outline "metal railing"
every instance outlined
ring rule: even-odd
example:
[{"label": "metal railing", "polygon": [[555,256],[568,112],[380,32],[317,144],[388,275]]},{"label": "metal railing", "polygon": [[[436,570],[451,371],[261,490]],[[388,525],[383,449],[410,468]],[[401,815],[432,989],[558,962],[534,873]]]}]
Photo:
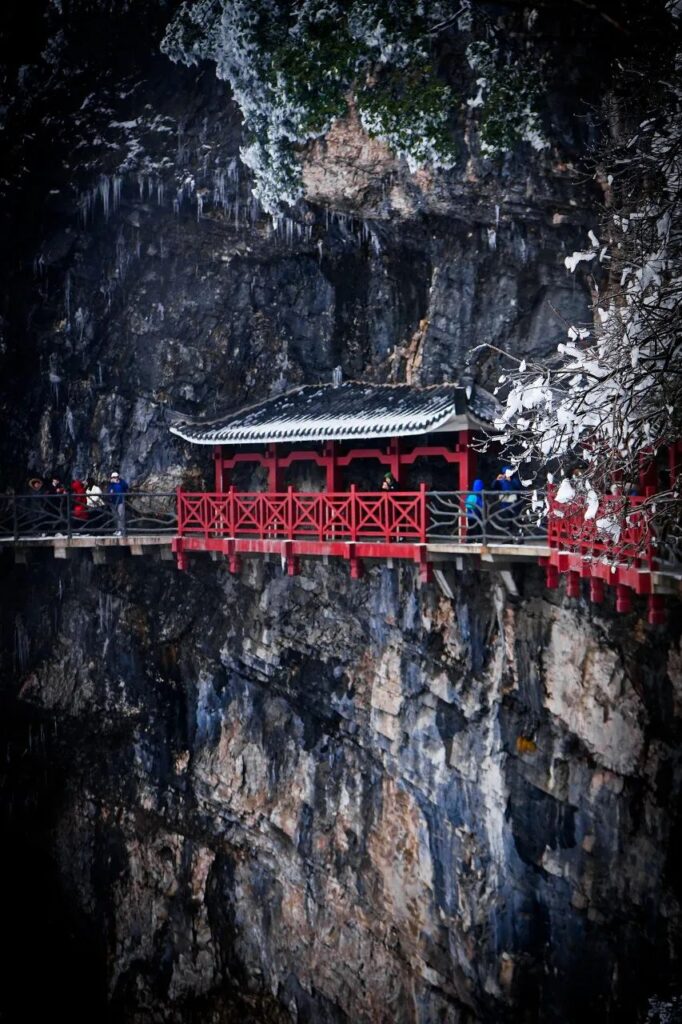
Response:
[{"label": "metal railing", "polygon": [[106,494],[89,498],[75,493],[56,494],[0,495],[0,540],[9,540],[91,536],[168,534],[173,536],[177,531],[177,505],[175,492],[130,492],[123,496]]},{"label": "metal railing", "polygon": [[428,543],[453,542],[482,545],[498,544],[547,543],[547,505],[545,493],[541,491],[515,491],[449,492],[429,491],[426,500],[428,519],[426,533]]}]

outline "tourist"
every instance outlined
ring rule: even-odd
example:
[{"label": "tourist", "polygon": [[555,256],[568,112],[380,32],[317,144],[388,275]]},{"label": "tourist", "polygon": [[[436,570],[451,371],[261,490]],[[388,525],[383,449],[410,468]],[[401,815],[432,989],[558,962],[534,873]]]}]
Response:
[{"label": "tourist", "polygon": [[43,517],[48,504],[44,501],[33,500],[45,496],[47,489],[45,481],[41,478],[35,477],[31,477],[28,482],[29,494],[32,498],[26,503],[28,520],[32,530],[38,531],[42,524]]},{"label": "tourist", "polygon": [[466,497],[465,506],[467,531],[467,537],[480,536],[482,532],[483,500],[484,483],[480,478],[473,481],[472,490]]},{"label": "tourist", "polygon": [[393,491],[397,490],[397,481],[393,474],[389,471],[384,474],[383,480],[381,486],[381,491]]},{"label": "tourist", "polygon": [[86,491],[85,484],[77,478],[72,480],[70,488],[73,497],[71,503],[71,514],[77,526],[82,528],[87,523],[88,517],[88,513]]},{"label": "tourist", "polygon": [[125,494],[129,491],[128,483],[120,475],[116,470],[111,473],[108,489],[109,498],[114,516],[115,534],[119,536],[125,532]]},{"label": "tourist", "polygon": [[[45,502],[46,508],[45,510],[50,520],[48,526],[49,532],[55,532],[60,531],[68,525],[67,520],[65,496],[67,492],[57,475],[53,474],[45,490],[46,494],[49,495],[49,499]],[[61,536],[61,532],[56,534]]]},{"label": "tourist", "polygon": [[501,492],[501,497],[498,502],[502,507],[499,515],[507,519],[514,518],[520,510],[519,496],[517,492],[521,490],[520,482],[513,467],[505,466],[497,476],[492,485],[492,490]]}]

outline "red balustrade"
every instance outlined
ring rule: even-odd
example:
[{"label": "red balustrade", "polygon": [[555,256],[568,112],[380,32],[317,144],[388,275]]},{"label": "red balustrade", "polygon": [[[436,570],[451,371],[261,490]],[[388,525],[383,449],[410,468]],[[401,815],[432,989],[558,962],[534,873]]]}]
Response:
[{"label": "red balustrade", "polygon": [[320,542],[373,540],[386,543],[402,541],[425,544],[427,523],[426,490],[423,486],[418,492],[359,492],[354,489],[341,493],[300,493],[290,489],[284,493],[238,492],[232,488],[227,493],[200,494],[178,491],[178,536],[202,535],[207,538],[255,538],[261,540],[315,540]]},{"label": "red balustrade", "polygon": [[595,516],[585,520],[586,499],[577,500],[567,503],[560,503],[551,495],[549,499],[548,540],[549,548],[594,559],[607,559],[611,564],[620,563],[653,569],[655,556],[649,509],[645,505],[646,498],[635,496],[604,495],[599,498],[599,505]]},{"label": "red balustrade", "polygon": [[646,504],[647,499],[639,496],[603,495],[599,499],[596,515],[585,519],[586,498],[560,504],[552,495],[549,499],[548,536],[549,556],[546,560],[547,587],[552,589],[558,586],[559,573],[567,573],[566,596],[581,597],[581,578],[590,579],[590,601],[599,604],[604,601],[604,583],[616,588],[616,610],[624,614],[632,611],[632,593],[648,595],[648,619],[651,624],[658,625],[666,622],[662,596],[653,591],[652,572],[659,567],[650,506]]}]

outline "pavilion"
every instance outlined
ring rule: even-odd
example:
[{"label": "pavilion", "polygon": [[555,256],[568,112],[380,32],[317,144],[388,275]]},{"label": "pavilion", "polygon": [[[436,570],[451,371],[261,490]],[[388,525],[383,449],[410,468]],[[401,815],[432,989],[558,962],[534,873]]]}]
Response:
[{"label": "pavilion", "polygon": [[[361,574],[361,558],[410,558],[426,566],[425,488],[406,490],[407,471],[419,458],[442,459],[453,468],[453,491],[468,492],[476,472],[476,452],[472,444],[473,436],[493,424],[497,402],[483,389],[451,385],[373,384],[351,381],[337,384],[307,385],[290,390],[209,422],[174,424],[172,432],[188,442],[213,447],[215,488],[212,495],[179,493],[179,535],[174,545],[180,567],[186,564],[186,552],[204,550],[225,552],[236,572],[240,553],[279,553],[286,559],[289,573],[297,573],[299,555],[339,555],[349,559],[353,576]],[[344,469],[361,460],[373,460],[392,474],[397,484],[395,491],[361,490],[344,482]],[[295,463],[310,462],[323,470],[325,487],[320,491],[301,492],[284,486],[284,472]],[[231,483],[235,468],[244,463],[259,465],[267,471],[267,491],[238,492]]]}]

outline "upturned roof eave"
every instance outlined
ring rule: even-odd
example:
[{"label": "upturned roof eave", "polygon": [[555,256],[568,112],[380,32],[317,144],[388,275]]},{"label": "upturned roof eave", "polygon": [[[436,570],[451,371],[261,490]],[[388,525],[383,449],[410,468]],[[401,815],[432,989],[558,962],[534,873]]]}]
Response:
[{"label": "upturned roof eave", "polygon": [[[483,428],[490,425],[469,411],[453,415],[451,410],[443,415],[418,425],[383,424],[378,425],[356,423],[334,429],[327,427],[292,427],[288,435],[285,428],[268,430],[264,427],[236,428],[234,432],[237,436],[219,437],[221,433],[230,433],[229,427],[218,428],[211,432],[198,425],[179,425],[170,427],[170,432],[190,443],[201,445],[253,445],[273,443],[287,443],[292,444],[331,441],[358,440],[378,438],[416,436],[427,433]],[[188,431],[196,431],[211,435],[203,437],[192,436]]]}]

